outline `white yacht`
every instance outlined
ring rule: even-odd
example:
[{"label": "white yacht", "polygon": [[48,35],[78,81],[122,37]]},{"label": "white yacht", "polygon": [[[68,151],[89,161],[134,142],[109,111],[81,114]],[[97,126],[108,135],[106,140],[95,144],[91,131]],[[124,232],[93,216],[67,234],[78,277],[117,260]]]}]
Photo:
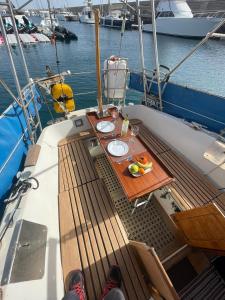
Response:
[{"label": "white yacht", "polygon": [[[170,35],[184,37],[200,38],[206,36],[206,34],[215,28],[215,27],[221,20],[220,18],[212,17],[194,17],[192,12],[189,6],[185,0],[164,0],[160,1],[157,7],[157,20],[156,18],[157,33],[160,34]],[[147,24],[143,26],[145,32],[152,32],[152,24]]]},{"label": "white yacht", "polygon": [[92,9],[92,1],[90,0],[86,0],[85,2],[85,6],[82,11],[80,15],[79,13],[79,20],[81,23],[94,24],[95,22],[94,15]]}]

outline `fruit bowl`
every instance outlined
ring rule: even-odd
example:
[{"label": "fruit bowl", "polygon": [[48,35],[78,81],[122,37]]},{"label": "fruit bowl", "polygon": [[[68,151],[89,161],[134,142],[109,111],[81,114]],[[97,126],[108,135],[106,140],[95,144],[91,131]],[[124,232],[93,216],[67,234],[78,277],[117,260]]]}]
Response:
[{"label": "fruit bowl", "polygon": [[[143,176],[144,175],[148,173],[152,170],[152,163],[150,167],[150,164],[149,167],[144,169],[139,167],[138,163],[133,163],[129,165],[128,168],[128,169],[132,176],[137,177]],[[139,172],[140,169],[142,169],[142,172]]]}]

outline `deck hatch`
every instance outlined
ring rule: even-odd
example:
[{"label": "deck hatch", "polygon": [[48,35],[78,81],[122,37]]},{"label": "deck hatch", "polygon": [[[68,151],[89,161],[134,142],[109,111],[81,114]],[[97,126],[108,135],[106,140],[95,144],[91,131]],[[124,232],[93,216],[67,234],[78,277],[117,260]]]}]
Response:
[{"label": "deck hatch", "polygon": [[35,280],[42,278],[44,274],[45,264],[46,243],[47,239],[47,227],[43,225],[31,222],[24,220],[19,220],[15,227],[4,267],[3,276],[1,281],[1,285],[26,281]]}]

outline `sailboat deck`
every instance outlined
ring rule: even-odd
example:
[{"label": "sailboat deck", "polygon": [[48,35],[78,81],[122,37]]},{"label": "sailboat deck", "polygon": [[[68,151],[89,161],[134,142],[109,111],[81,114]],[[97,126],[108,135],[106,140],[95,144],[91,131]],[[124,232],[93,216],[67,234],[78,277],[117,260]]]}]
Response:
[{"label": "sailboat deck", "polygon": [[90,159],[87,155],[86,149],[82,145],[82,140],[74,140],[62,144],[59,148],[59,169],[60,177],[59,210],[60,228],[62,260],[64,280],[70,271],[76,269],[82,269],[84,274],[88,299],[99,299],[107,276],[108,271],[111,265],[119,265],[121,269],[123,280],[122,288],[125,295],[126,299],[149,299],[149,292],[131,248],[129,246],[129,242],[117,213],[111,201],[108,193],[103,182],[99,179]]},{"label": "sailboat deck", "polygon": [[[170,230],[168,225],[160,214],[160,210],[157,206],[157,202],[154,198],[145,209],[138,209],[132,217],[130,214],[132,209],[125,196],[119,182],[114,173],[104,153],[92,159],[87,147],[87,139],[94,138],[93,131],[82,136],[74,136],[59,142],[59,210],[61,245],[62,261],[64,280],[70,271],[76,269],[83,269],[88,299],[98,299],[101,294],[110,266],[115,264],[120,266],[123,278],[122,288],[127,299],[149,299],[149,292],[143,276],[129,243],[129,239],[143,242],[155,248],[158,256],[162,259],[182,246],[182,242],[178,240],[176,234]],[[218,189],[183,157],[175,152],[164,142],[157,137],[138,120],[132,121],[140,126],[140,138],[164,163],[176,179],[170,186],[172,196],[184,210],[204,205],[210,202],[216,202],[221,209],[225,208],[224,194]]]}]

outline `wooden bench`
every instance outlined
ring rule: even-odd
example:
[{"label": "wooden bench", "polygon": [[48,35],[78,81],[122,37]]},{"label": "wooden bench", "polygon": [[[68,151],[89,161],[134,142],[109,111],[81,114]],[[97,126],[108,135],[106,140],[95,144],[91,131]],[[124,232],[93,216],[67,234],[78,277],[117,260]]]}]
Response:
[{"label": "wooden bench", "polygon": [[66,140],[64,140],[59,143],[59,177],[60,175],[59,184],[59,192],[62,192],[92,181],[98,178],[98,175],[95,168],[92,160],[84,143],[85,139],[88,137],[92,137],[92,135],[88,135],[84,137],[76,136],[71,137]]},{"label": "wooden bench", "polygon": [[126,299],[139,299],[146,300],[150,298],[150,292],[145,282],[142,274],[128,240],[123,227],[103,182],[97,175],[91,158],[84,146],[85,139],[73,137],[59,143],[59,212],[60,234],[61,253],[64,281],[71,270],[78,269],[83,270],[88,300],[99,299],[106,281],[108,272],[111,265],[119,265],[121,270],[123,280],[122,289]]},{"label": "wooden bench", "polygon": [[140,122],[138,123],[136,119],[134,123],[139,125],[140,129],[140,138],[157,156],[167,167],[176,179],[170,186],[171,191],[172,195],[180,204],[183,209],[189,209],[207,204],[211,202],[215,202],[219,205],[221,209],[225,210],[225,194],[218,190],[210,180],[203,175],[189,162],[180,154],[176,153],[172,148],[159,138]]}]

